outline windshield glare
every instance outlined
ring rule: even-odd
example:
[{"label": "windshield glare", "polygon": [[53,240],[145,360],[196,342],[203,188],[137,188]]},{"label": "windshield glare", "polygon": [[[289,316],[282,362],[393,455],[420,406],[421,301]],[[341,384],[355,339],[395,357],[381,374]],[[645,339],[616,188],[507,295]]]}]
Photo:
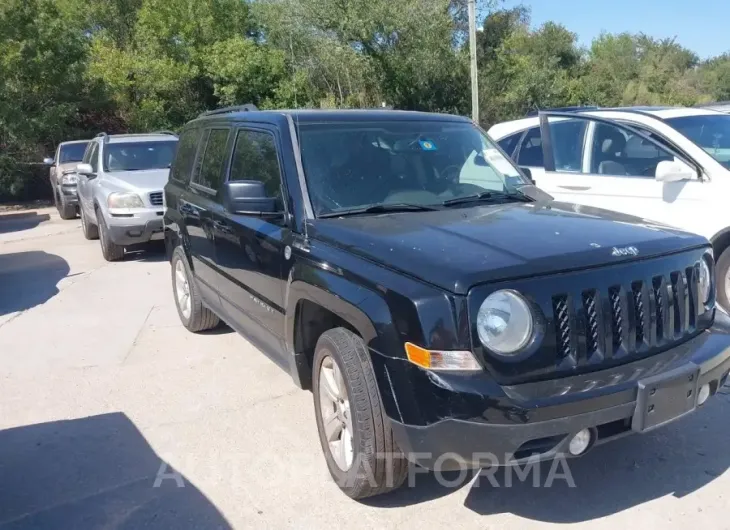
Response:
[{"label": "windshield glare", "polygon": [[447,200],[474,195],[486,191],[510,193],[526,183],[512,164],[478,128],[467,122],[395,121],[391,122],[343,123],[308,123],[299,125],[302,160],[307,184],[315,213],[319,215],[383,204],[440,205]]},{"label": "windshield glare", "polygon": [[59,163],[63,164],[75,162],[81,162],[88,144],[89,143],[75,143],[61,146],[59,158]]},{"label": "windshield glare", "polygon": [[700,115],[666,119],[665,121],[702,148],[726,168],[730,169],[730,115]]},{"label": "windshield glare", "polygon": [[177,140],[172,141],[158,141],[114,143],[106,144],[104,148],[104,167],[106,171],[137,171],[169,168],[172,162],[177,144]]}]

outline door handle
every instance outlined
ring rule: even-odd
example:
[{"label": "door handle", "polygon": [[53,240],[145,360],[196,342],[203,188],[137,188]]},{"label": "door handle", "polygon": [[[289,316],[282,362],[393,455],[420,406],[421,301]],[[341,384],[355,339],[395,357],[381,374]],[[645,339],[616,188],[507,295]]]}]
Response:
[{"label": "door handle", "polygon": [[557,186],[560,188],[569,190],[574,191],[586,191],[591,189],[591,187],[589,186],[559,186],[561,185]]}]

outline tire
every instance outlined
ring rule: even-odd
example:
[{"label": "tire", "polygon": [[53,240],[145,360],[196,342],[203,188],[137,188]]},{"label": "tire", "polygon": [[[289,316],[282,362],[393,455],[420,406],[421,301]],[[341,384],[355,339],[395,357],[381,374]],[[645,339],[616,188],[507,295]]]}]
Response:
[{"label": "tire", "polygon": [[[335,328],[327,331],[320,336],[316,346],[313,365],[313,388],[315,413],[320,441],[331,476],[344,493],[354,499],[361,499],[393,491],[402,485],[407,475],[408,463],[395,441],[382,405],[374,373],[366,346],[360,337],[343,328]],[[338,368],[347,393],[345,400],[350,404],[343,409],[350,412],[349,425],[347,412],[342,414],[341,444],[345,443],[345,427],[352,425],[352,461],[348,469],[343,469],[334,455],[324,425],[323,407],[329,407],[325,412],[329,417],[341,417],[335,404],[330,410],[327,390],[321,390],[322,385],[331,385],[329,376],[323,374],[323,363],[326,371],[329,364]]]},{"label": "tire", "polygon": [[730,247],[727,247],[720,255],[716,262],[716,269],[715,274],[717,289],[717,301],[721,307],[727,311],[730,311],[730,281],[728,277],[730,274]]},{"label": "tire", "polygon": [[87,240],[95,240],[99,238],[99,233],[98,226],[90,222],[84,212],[83,205],[82,207],[80,203],[79,207],[79,211],[81,219],[82,229],[84,236]]},{"label": "tire", "polygon": [[116,244],[111,241],[106,223],[102,214],[101,216],[97,210],[97,218],[99,223],[98,227],[99,231],[99,236],[103,257],[110,262],[122,260],[124,256],[124,247]]},{"label": "tire", "polygon": [[[212,311],[203,304],[195,279],[189,266],[187,258],[184,251],[181,246],[177,246],[172,253],[171,264],[171,270],[172,286],[177,312],[184,327],[190,331],[196,333],[212,329],[218,326],[220,322],[219,317]],[[177,279],[177,274],[181,269],[183,273],[187,284],[187,289],[190,306],[188,315],[181,306],[181,299],[178,292]]]},{"label": "tire", "polygon": [[57,201],[57,208],[60,216],[62,220],[70,220],[75,219],[77,214],[77,210],[75,205],[68,205],[61,196]]}]

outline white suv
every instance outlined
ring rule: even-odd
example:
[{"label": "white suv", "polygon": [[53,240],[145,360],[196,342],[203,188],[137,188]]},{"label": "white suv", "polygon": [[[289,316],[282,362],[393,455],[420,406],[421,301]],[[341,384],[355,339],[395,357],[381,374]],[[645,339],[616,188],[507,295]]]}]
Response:
[{"label": "white suv", "polygon": [[606,109],[586,107],[564,111],[542,111],[532,117],[494,125],[488,133],[522,168],[528,168],[537,186],[562,201],[612,210],[677,227],[706,236],[712,242],[717,265],[719,302],[730,310],[730,210],[727,205],[730,194],[730,115],[708,109],[643,107]]}]

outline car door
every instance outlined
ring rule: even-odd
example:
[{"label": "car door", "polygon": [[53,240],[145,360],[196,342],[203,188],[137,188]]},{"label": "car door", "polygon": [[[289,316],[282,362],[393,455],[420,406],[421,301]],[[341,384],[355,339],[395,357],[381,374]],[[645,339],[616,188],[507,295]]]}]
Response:
[{"label": "car door", "polygon": [[221,125],[208,128],[203,133],[189,184],[177,202],[177,208],[187,232],[188,241],[194,273],[204,295],[215,303],[219,301],[217,293],[218,280],[214,228],[214,216],[216,211],[222,208],[219,194],[227,156],[230,127]]},{"label": "car door", "polygon": [[[683,161],[691,165],[685,155],[654,139],[632,127],[611,120],[585,115],[567,115],[563,113],[541,113],[540,131],[545,171],[538,185],[558,200],[616,211],[688,229],[686,219],[696,214],[704,193],[698,171],[691,179],[674,182],[660,182],[655,178],[657,168],[661,162]],[[569,128],[565,124],[581,124],[581,135],[576,135],[577,127]]]},{"label": "car door", "polygon": [[99,143],[94,141],[89,144],[83,158],[82,163],[91,165],[93,173],[88,175],[84,174],[78,174],[77,193],[80,202],[80,206],[84,209],[86,214],[89,218],[94,219],[93,204],[93,181],[97,178],[97,174],[99,166],[99,155],[98,157]]},{"label": "car door", "polygon": [[236,214],[224,210],[216,219],[215,226],[216,251],[220,273],[219,291],[224,308],[242,328],[252,333],[259,342],[264,342],[270,351],[283,352],[284,336],[284,247],[291,242],[291,231],[287,223],[284,204],[285,189],[282,180],[280,157],[280,142],[276,130],[261,126],[239,128],[236,132],[228,178],[229,182],[246,181],[263,181],[268,196],[277,198],[282,215],[276,218]]}]

